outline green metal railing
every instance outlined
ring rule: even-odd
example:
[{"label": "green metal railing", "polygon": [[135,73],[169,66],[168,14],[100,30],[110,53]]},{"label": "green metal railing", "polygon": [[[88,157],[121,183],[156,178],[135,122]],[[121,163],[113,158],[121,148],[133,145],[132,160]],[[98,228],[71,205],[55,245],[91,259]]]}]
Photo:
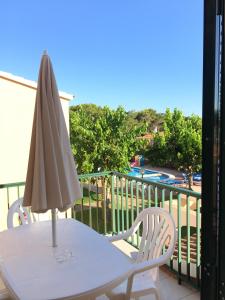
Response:
[{"label": "green metal railing", "polygon": [[[174,218],[177,228],[177,235],[178,239],[174,254],[169,263],[170,269],[177,272],[179,282],[184,279],[192,282],[198,286],[200,285],[200,265],[201,215],[200,211],[201,207],[201,194],[190,190],[131,176],[116,172],[105,172],[101,173],[96,173],[79,175],[79,179],[82,187],[82,199],[78,200],[70,211],[72,217],[88,225],[100,233],[105,234],[115,234],[123,232],[129,228],[141,210],[148,207],[162,207],[169,211]],[[6,216],[6,211],[14,200],[19,197],[22,197],[24,189],[24,182],[20,182],[0,185],[0,199],[4,200],[5,209],[4,213]],[[141,230],[139,230],[136,236],[127,242],[138,248],[140,241]],[[1,220],[5,216],[0,216]],[[1,222],[0,227],[4,226]],[[1,206],[3,201],[0,201]],[[65,217],[69,216],[66,213]]]}]

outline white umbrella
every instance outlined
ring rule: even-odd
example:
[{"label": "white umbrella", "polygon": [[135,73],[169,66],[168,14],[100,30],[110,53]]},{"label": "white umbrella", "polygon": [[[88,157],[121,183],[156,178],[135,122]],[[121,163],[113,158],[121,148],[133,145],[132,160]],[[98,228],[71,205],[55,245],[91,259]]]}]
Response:
[{"label": "white umbrella", "polygon": [[65,120],[60,101],[58,90],[51,62],[47,53],[43,53],[39,73],[32,133],[28,166],[24,197],[23,206],[30,206],[32,212],[39,213],[43,213],[50,209],[52,212],[52,231],[53,247],[57,247],[56,236],[56,209],[62,212],[73,206],[75,200],[81,198],[81,192],[73,156],[71,150]]}]

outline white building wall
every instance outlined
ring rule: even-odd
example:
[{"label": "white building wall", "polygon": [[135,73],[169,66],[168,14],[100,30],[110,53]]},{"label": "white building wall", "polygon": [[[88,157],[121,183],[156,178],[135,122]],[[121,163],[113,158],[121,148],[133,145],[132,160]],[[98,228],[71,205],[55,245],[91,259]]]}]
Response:
[{"label": "white building wall", "polygon": [[[0,184],[25,181],[28,160],[33,118],[36,93],[36,83],[25,80],[23,78],[19,79],[12,75],[7,77],[6,75],[2,76],[0,71]],[[74,97],[71,95],[67,95],[67,100],[65,97],[61,97],[61,102],[67,126],[69,129],[69,101]],[[18,81],[14,81],[15,77]]]},{"label": "white building wall", "polygon": [[[37,84],[32,81],[6,73],[0,71],[0,185],[8,183],[25,182],[28,162],[31,136]],[[16,199],[23,196],[24,190],[24,186],[20,187],[0,188],[0,231],[6,229],[8,208]],[[68,130],[69,130],[69,101],[73,99],[72,95],[66,93],[60,92],[60,98]],[[47,213],[37,215],[36,218],[40,220],[44,220],[49,219],[50,215],[48,211]],[[59,213],[59,217],[64,217],[65,213]],[[70,216],[72,212],[68,211],[68,216]]]}]

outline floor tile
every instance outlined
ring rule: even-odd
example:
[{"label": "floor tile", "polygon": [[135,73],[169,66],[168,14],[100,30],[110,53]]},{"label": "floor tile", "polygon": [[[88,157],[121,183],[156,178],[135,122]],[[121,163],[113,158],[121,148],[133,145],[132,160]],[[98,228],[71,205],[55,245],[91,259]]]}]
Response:
[{"label": "floor tile", "polygon": [[96,300],[109,300],[107,299],[109,298],[104,295],[97,297]]},{"label": "floor tile", "polygon": [[200,300],[200,293],[198,292],[193,294],[192,294],[184,298],[180,298],[183,300]]},{"label": "floor tile", "polygon": [[186,297],[192,294],[193,294],[193,290],[183,285],[178,285],[177,281],[172,277],[168,277],[163,280],[160,281],[160,289],[162,300],[178,300],[182,298]]}]

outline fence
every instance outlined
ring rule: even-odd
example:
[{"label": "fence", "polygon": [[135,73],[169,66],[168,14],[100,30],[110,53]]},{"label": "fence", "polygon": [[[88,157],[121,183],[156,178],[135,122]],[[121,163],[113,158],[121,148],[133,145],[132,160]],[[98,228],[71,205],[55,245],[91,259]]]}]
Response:
[{"label": "fence", "polygon": [[[82,198],[76,202],[71,210],[66,213],[60,215],[60,217],[72,217],[88,225],[100,233],[105,234],[115,234],[127,230],[134,221],[138,213],[144,208],[153,206],[155,207],[159,206],[169,211],[174,218],[177,228],[177,234],[178,238],[176,248],[174,254],[169,263],[170,269],[177,272],[179,283],[182,279],[186,279],[199,286],[200,284],[200,260],[201,208],[201,194],[195,192],[190,190],[131,176],[116,172],[103,172],[103,173],[81,174],[79,177],[83,193]],[[12,202],[18,198],[23,196],[24,188],[24,182],[0,185],[0,230],[6,229],[7,212]],[[138,248],[140,239],[141,232],[139,231],[133,239],[128,242]],[[50,218],[47,214],[44,218]]]}]

